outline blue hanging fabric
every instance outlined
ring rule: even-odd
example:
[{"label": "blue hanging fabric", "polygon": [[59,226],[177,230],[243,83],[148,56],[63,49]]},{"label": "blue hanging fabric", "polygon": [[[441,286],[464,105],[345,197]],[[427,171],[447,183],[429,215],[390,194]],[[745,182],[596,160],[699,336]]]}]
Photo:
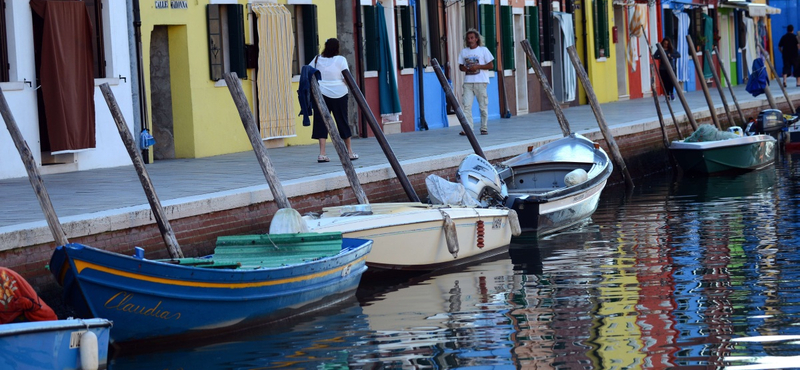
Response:
[{"label": "blue hanging fabric", "polygon": [[754,97],[764,93],[765,88],[768,84],[767,75],[763,59],[759,57],[754,60],[752,66],[752,72],[749,77],[746,87],[746,91],[752,94]]},{"label": "blue hanging fabric", "polygon": [[140,148],[141,150],[145,150],[154,145],[156,142],[154,138],[149,132],[147,129],[143,129],[141,133],[140,134]]}]

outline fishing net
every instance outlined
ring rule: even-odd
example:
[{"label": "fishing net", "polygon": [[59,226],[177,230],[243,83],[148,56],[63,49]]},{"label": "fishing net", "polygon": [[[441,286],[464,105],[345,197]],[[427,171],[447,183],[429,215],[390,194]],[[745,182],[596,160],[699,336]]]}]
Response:
[{"label": "fishing net", "polygon": [[738,135],[732,132],[725,131],[721,131],[717,129],[712,125],[708,124],[701,124],[695,132],[684,140],[684,142],[701,142],[716,141],[730,139],[739,137]]}]

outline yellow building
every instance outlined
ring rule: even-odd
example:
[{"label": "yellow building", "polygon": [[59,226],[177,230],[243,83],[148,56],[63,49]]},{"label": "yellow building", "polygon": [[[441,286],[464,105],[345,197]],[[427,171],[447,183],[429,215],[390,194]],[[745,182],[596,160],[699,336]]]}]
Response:
[{"label": "yellow building", "polygon": [[148,123],[156,142],[149,155],[156,159],[203,157],[252,150],[223,75],[228,72],[236,72],[259,125],[262,138],[269,147],[312,143],[310,128],[302,126],[296,94],[300,67],[319,52],[320,41],[336,35],[336,18],[316,14],[335,14],[335,2],[323,0],[304,1],[285,0],[255,5],[243,0],[197,0],[141,2],[141,55]]}]

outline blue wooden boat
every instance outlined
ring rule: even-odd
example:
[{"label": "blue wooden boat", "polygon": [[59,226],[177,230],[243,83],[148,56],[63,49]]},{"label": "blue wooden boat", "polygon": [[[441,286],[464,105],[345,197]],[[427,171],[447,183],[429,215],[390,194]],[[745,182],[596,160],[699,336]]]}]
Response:
[{"label": "blue wooden boat", "polygon": [[220,237],[213,256],[172,260],[147,260],[142,255],[128,256],[73,243],[57,248],[50,261],[51,272],[64,288],[65,300],[83,316],[108,318],[115,323],[111,339],[115,343],[135,341],[153,343],[161,339],[173,341],[183,336],[194,339],[284,319],[325,307],[353,296],[366,267],[365,259],[372,246],[372,240],[342,238],[341,233],[299,233]]},{"label": "blue wooden boat", "polygon": [[[82,361],[97,364],[99,368],[106,368],[108,355],[109,341],[109,333],[112,325],[109,320],[101,319],[68,319],[66,320],[10,323],[0,325],[0,369],[35,369],[39,370],[50,369],[58,370],[67,369],[83,369]],[[88,332],[95,334],[96,342],[88,343],[84,336]]]}]

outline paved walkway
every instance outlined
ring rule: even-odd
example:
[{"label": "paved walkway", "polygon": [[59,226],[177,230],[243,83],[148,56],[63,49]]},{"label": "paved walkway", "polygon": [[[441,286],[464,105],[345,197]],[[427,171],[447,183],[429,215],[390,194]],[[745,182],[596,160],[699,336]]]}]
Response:
[{"label": "paved walkway", "polygon": [[[164,205],[178,204],[197,197],[214,198],[218,195],[250,191],[255,188],[266,188],[266,182],[252,151],[206,158],[163,160],[148,165],[147,169],[161,201]],[[147,208],[147,201],[132,165],[114,168],[45,175],[43,180],[62,223],[71,219],[99,219],[104,214],[128,207]],[[444,129],[388,135],[387,139],[407,173],[412,173],[407,167],[417,167],[439,156],[470,153],[471,149],[467,138],[459,135],[460,125]],[[477,136],[484,151],[498,153],[498,149],[516,147],[562,136],[553,111],[545,111],[489,121],[490,136]],[[46,227],[42,211],[27,178],[0,180],[0,205],[0,235],[21,230]],[[337,162],[335,151],[329,141],[328,154],[333,154],[331,163],[316,163],[317,145],[295,146],[272,149],[268,152],[277,172],[285,187],[309,177],[343,174],[342,166]],[[640,99],[602,104],[602,110],[609,125],[616,130],[639,124],[657,122],[652,98]],[[361,157],[354,164],[359,172],[383,168],[391,170],[376,139],[353,139],[353,148]],[[585,133],[597,131],[598,126],[589,105],[564,109],[573,132]],[[754,98],[744,90],[744,85],[734,89],[740,104],[744,109],[768,106],[764,95]],[[708,115],[708,108],[701,90],[685,94],[695,117]],[[793,87],[795,81],[789,81],[789,92],[794,100],[800,99],[800,88]],[[784,101],[780,88],[772,83],[773,95],[779,104]],[[711,89],[712,96],[719,111],[724,112],[716,89]],[[676,114],[684,112],[677,99],[673,104]],[[661,98],[662,110],[669,120],[669,111]],[[731,111],[735,109],[732,99],[728,96]],[[10,245],[3,245],[1,249],[15,248]]]}]

